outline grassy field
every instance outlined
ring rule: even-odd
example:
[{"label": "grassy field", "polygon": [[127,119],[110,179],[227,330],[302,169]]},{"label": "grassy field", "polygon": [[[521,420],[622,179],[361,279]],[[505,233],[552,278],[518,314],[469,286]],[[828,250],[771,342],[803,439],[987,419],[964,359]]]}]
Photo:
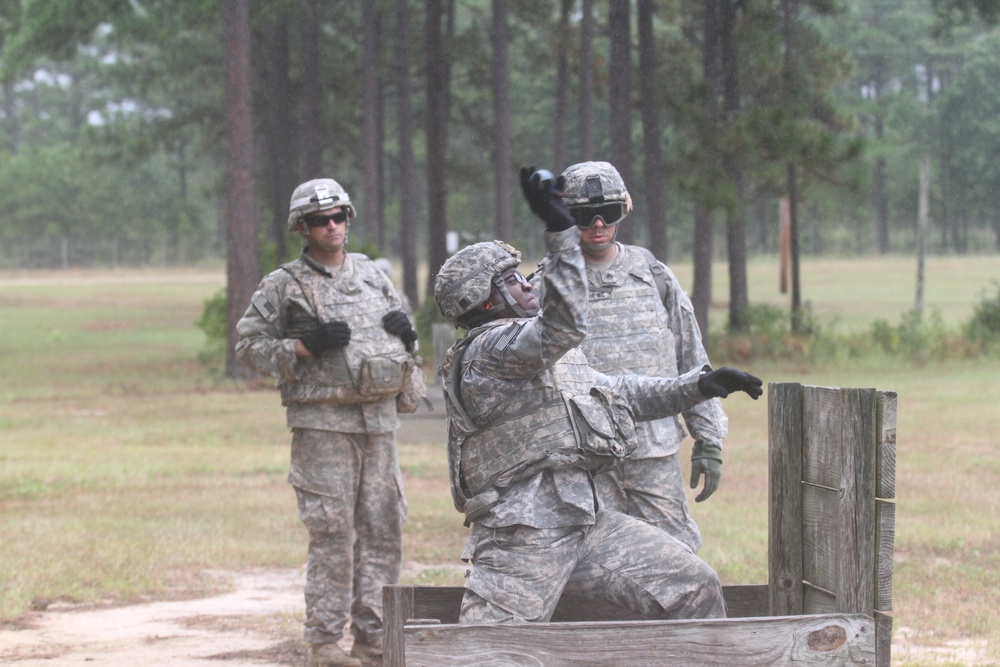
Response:
[{"label": "grassy field", "polygon": [[[285,482],[289,438],[275,391],[227,382],[195,360],[205,338],[194,325],[204,301],[222,287],[222,273],[116,272],[0,275],[0,523],[0,620],[10,620],[52,601],[139,600],[210,592],[212,580],[203,574],[212,568],[301,567],[306,536],[296,517],[294,495]],[[906,360],[854,360],[840,367],[753,363],[751,369],[767,382],[794,381],[817,385],[875,387],[899,393],[895,602],[896,629],[908,628],[922,644],[985,639],[990,658],[1000,660],[1000,635],[993,597],[1000,565],[1000,360],[994,358],[914,364]],[[725,402],[730,424],[722,486],[709,502],[692,506],[705,538],[702,554],[726,583],[765,583],[767,576],[767,405],[738,396]],[[406,529],[404,580],[423,583],[460,584],[462,568],[458,558],[466,533],[448,495],[442,420],[410,419],[400,431],[401,455],[410,514]],[[803,265],[803,298],[812,302],[815,314],[846,331],[863,330],[876,316],[894,322],[913,305],[913,260],[902,258],[813,261]],[[1000,277],[1000,258],[930,259],[926,307],[938,309],[953,328],[969,316],[983,289]],[[761,259],[751,264],[751,301],[784,304],[788,299],[777,291],[777,267]],[[713,323],[724,319],[725,267],[719,267]],[[683,284],[689,285],[690,266],[675,267]],[[964,664],[921,658],[904,664]]]}]

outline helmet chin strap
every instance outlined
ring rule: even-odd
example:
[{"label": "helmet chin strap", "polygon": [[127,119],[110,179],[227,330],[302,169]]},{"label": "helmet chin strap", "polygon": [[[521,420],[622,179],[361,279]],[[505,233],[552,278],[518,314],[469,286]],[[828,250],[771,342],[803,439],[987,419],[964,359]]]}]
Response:
[{"label": "helmet chin strap", "polygon": [[495,312],[494,318],[508,310],[512,311],[516,317],[525,318],[529,317],[528,313],[517,303],[507,288],[502,276],[496,275],[492,280],[493,285],[497,288],[505,303],[505,307]]}]

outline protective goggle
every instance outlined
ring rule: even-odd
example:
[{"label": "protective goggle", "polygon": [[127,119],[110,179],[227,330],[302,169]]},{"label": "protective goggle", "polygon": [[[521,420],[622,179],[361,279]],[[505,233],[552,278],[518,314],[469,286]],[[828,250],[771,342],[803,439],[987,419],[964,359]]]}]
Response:
[{"label": "protective goggle", "polygon": [[332,221],[337,224],[342,224],[348,221],[349,216],[347,210],[342,210],[335,213],[327,215],[311,215],[304,218],[305,223],[310,227],[316,228],[328,226],[329,222]]},{"label": "protective goggle", "polygon": [[625,202],[608,202],[595,205],[573,206],[569,208],[569,212],[577,227],[586,229],[592,227],[597,218],[601,219],[605,226],[613,226],[621,222],[627,214]]}]

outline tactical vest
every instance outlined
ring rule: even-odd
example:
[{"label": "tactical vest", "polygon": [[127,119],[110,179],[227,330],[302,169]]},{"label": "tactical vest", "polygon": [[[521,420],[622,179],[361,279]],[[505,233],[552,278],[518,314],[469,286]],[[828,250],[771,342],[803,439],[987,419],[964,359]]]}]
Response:
[{"label": "tactical vest", "polygon": [[676,378],[678,369],[673,333],[669,327],[656,280],[651,270],[652,266],[634,247],[620,245],[620,260],[609,270],[587,270],[589,290],[588,333],[581,347],[592,367],[602,372],[618,374],[632,373]]},{"label": "tactical vest", "polygon": [[350,270],[332,278],[319,273],[302,260],[295,260],[281,266],[296,282],[314,311],[318,322],[345,321],[351,329],[351,341],[345,348],[329,351],[321,355],[301,358],[297,366],[297,380],[280,385],[283,404],[304,403],[356,404],[384,400],[399,394],[417,362],[406,350],[400,338],[386,332],[380,320],[391,308],[384,289],[384,277],[366,256],[351,252],[349,265],[345,264],[341,271]]},{"label": "tactical vest", "polygon": [[626,402],[603,387],[589,387],[589,393],[564,392],[562,387],[586,387],[593,375],[582,355],[571,350],[560,362],[546,372],[539,384],[550,389],[539,391],[539,400],[529,402],[523,410],[478,427],[464,409],[461,399],[462,358],[473,339],[495,326],[510,322],[491,322],[473,330],[450,350],[440,369],[449,419],[449,470],[456,509],[465,512],[467,525],[499,501],[498,489],[527,478],[543,470],[582,469],[594,470],[607,467],[616,459],[628,456],[636,447],[634,418]]}]

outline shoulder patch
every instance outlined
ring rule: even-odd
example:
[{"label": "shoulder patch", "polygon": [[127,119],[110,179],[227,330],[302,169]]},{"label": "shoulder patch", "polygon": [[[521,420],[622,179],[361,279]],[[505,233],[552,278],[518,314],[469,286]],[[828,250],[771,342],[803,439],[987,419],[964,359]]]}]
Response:
[{"label": "shoulder patch", "polygon": [[522,327],[522,323],[514,323],[507,327],[507,328],[496,342],[495,349],[501,352],[505,351],[516,339]]},{"label": "shoulder patch", "polygon": [[251,299],[251,303],[264,319],[270,321],[274,317],[277,310],[266,298],[262,293],[258,291],[253,296]]}]

